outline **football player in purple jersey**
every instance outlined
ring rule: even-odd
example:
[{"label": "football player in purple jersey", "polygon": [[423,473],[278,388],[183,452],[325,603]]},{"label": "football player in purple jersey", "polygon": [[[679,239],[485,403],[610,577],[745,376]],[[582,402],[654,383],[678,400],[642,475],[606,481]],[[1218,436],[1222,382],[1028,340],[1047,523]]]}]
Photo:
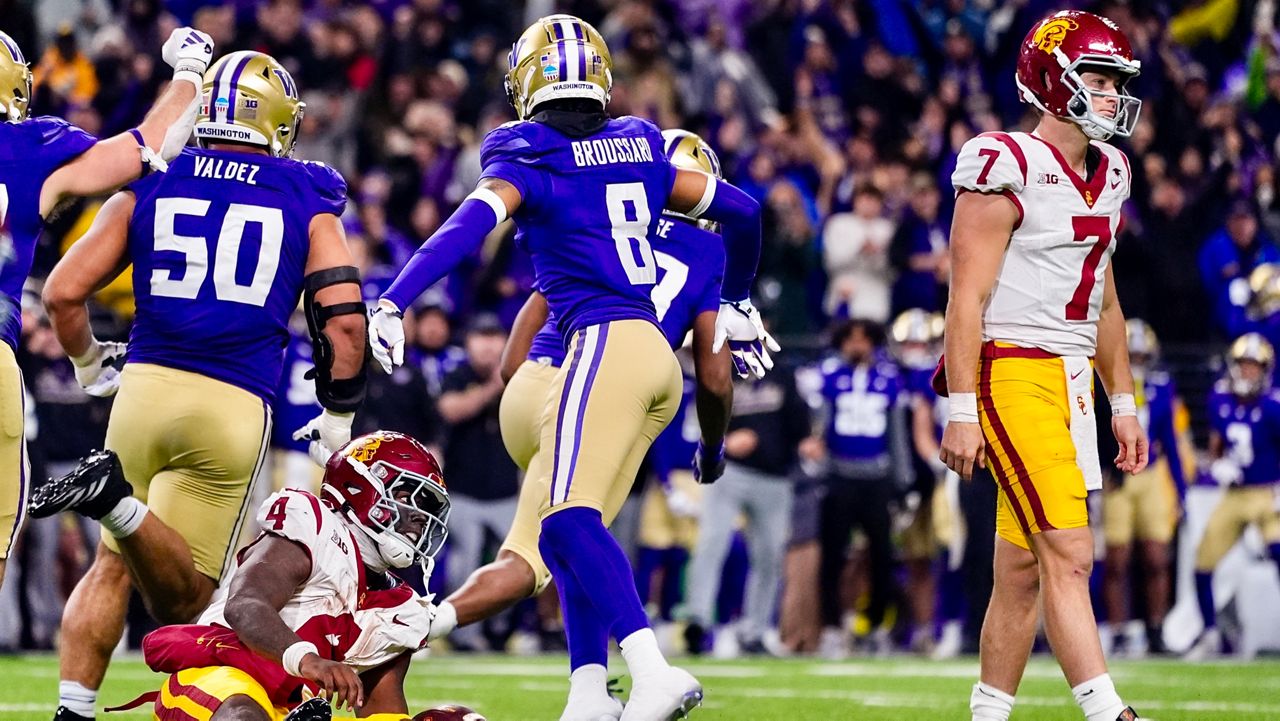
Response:
[{"label": "football player in purple jersey", "polygon": [[722,222],[726,259],[713,350],[727,342],[739,372],[762,375],[772,363],[764,346],[776,348],[748,299],[760,247],[760,206],[744,192],[705,173],[674,167],[663,153],[663,138],[653,123],[633,117],[611,118],[605,112],[612,83],[610,52],[594,27],[572,16],[553,16],[536,21],[515,43],[509,57],[507,92],[520,120],[495,128],[482,142],[480,185],[414,256],[382,297],[369,325],[374,357],[388,371],[404,357],[400,311],[480,245],[486,235],[510,216],[517,224],[517,243],[531,254],[539,287],[568,345],[566,359],[545,401],[545,423],[528,474],[550,490],[540,503],[540,554],[556,579],[567,621],[571,657],[581,648],[601,648],[609,636],[618,641],[635,684],[623,720],[667,719],[687,712],[702,701],[702,689],[695,677],[666,663],[640,603],[627,558],[604,526],[603,515],[632,484],[618,472],[643,455],[674,414],[681,391],[681,371],[661,330],[651,292],[659,271],[652,244],[663,209]]},{"label": "football player in purple jersey", "polygon": [[204,76],[202,106],[194,131],[200,147],[186,148],[163,172],[144,178],[107,201],[90,230],[52,271],[43,296],[57,338],[71,357],[83,357],[96,347],[84,301],[131,264],[137,311],[122,372],[96,381],[102,395],[117,391],[103,451],[87,457],[75,471],[36,490],[30,510],[35,517],[70,509],[101,521],[105,533],[93,565],[72,594],[63,617],[61,719],[91,716],[93,699],[120,636],[131,586],[137,587],[153,616],[165,623],[187,623],[207,605],[229,563],[244,520],[251,483],[258,474],[269,445],[272,403],[282,368],[290,316],[301,300],[312,337],[317,397],[325,411],[304,429],[321,456],[349,441],[352,416],[364,396],[365,312],[356,271],[339,218],[346,204],[346,183],[332,168],[291,158],[304,110],[292,77],[276,60],[259,52],[243,51],[222,57]]},{"label": "football player in purple jersey", "polygon": [[[164,160],[176,156],[190,130],[200,78],[212,58],[213,44],[207,35],[186,27],[175,29],[163,48],[164,59],[175,67],[174,80],[137,128],[102,141],[57,117],[29,117],[33,75],[20,48],[8,35],[0,31],[0,341],[0,414],[8,431],[0,436],[0,583],[3,579],[6,560],[23,519],[29,487],[23,437],[22,379],[14,355],[21,329],[20,293],[32,266],[35,248],[46,220],[66,198],[103,194],[135,179],[150,166],[163,167]],[[101,355],[78,359],[76,374],[83,382],[100,370]]]},{"label": "football player in purple jersey", "polygon": [[[650,293],[664,334],[671,348],[679,347],[691,330],[697,389],[698,419],[704,448],[721,448],[732,403],[731,365],[723,355],[712,352],[725,255],[713,222],[696,220],[665,210],[654,239],[654,255],[660,274]],[[522,486],[516,516],[495,561],[479,569],[441,605],[430,636],[443,637],[455,627],[481,621],[527,597],[537,595],[553,580],[539,550],[539,505],[550,489],[529,475]],[[540,446],[540,423],[546,398],[565,360],[565,343],[542,295],[535,292],[522,308],[504,353],[503,372],[508,382],[502,398],[500,420],[504,442],[511,457],[525,470]],[[607,638],[598,635],[598,646],[577,645],[571,660],[571,688],[564,719],[617,719],[623,707],[607,693]],[[674,165],[720,176],[719,159],[699,136],[682,130],[663,130],[664,152]],[[711,483],[722,469],[722,454],[714,450],[704,454],[707,468],[699,470],[701,481]],[[624,486],[637,476],[640,457],[629,457],[629,463],[619,470],[619,480]],[[612,505],[602,508],[602,519],[607,526],[620,509]],[[625,501],[625,494],[612,497],[613,502]],[[664,435],[680,431],[669,426]]]}]

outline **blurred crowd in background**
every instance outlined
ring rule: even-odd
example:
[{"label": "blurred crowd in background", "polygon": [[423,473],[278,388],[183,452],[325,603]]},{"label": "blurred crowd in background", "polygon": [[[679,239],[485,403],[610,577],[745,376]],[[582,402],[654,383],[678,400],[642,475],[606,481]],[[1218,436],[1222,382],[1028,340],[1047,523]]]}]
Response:
[{"label": "blurred crowd in background", "polygon": [[[755,196],[765,209],[763,251],[754,299],[785,349],[771,379],[739,386],[726,480],[705,489],[690,488],[664,470],[647,472],[617,530],[634,551],[642,593],[690,651],[753,652],[819,651],[834,657],[854,649],[973,650],[990,580],[988,518],[995,510],[991,479],[948,487],[929,448],[917,401],[933,403],[915,377],[935,360],[936,336],[909,358],[886,331],[904,311],[941,312],[946,302],[952,171],[960,144],[980,132],[1035,126],[1012,81],[1018,45],[1036,19],[1072,3],[1063,0],[355,0],[0,0],[0,26],[24,48],[36,74],[33,114],[56,114],[102,137],[136,126],[168,75],[157,53],[172,27],[188,23],[214,37],[219,54],[246,48],[270,53],[294,74],[307,108],[296,157],[326,162],[345,175],[352,197],[343,221],[371,300],[477,183],[480,139],[513,116],[502,89],[508,45],[532,19],[562,10],[594,23],[609,43],[615,67],[611,114],[632,114],[701,134],[719,154],[726,178]],[[1270,0],[1113,0],[1082,5],[1113,19],[1127,33],[1143,71],[1130,87],[1145,103],[1133,137],[1117,142],[1131,158],[1134,188],[1113,262],[1125,314],[1148,321],[1186,403],[1177,416],[1191,468],[1204,441],[1204,405],[1226,341],[1278,313],[1248,281],[1258,266],[1280,261],[1280,41]],[[533,286],[532,265],[513,245],[509,223],[457,272],[427,293],[406,317],[412,361],[389,377],[376,371],[356,431],[382,427],[408,432],[441,449],[455,506],[451,552],[431,584],[446,592],[492,552],[506,531],[487,511],[514,501],[520,475],[502,450],[495,407],[502,390],[496,362],[507,329]],[[38,281],[91,222],[100,200],[79,201],[53,219],[37,254],[20,358],[28,385],[33,477],[56,475],[101,442],[110,403],[84,396],[38,308]],[[93,530],[55,519],[29,525],[19,565],[0,597],[0,649],[51,645],[63,594],[90,557]],[[857,450],[878,463],[831,481],[827,429],[807,430],[822,415],[824,388],[840,368],[863,364],[885,381],[867,391],[886,396],[880,418],[849,420],[870,441]],[[298,326],[277,400],[275,483],[307,484],[317,473],[288,436],[314,413],[314,392],[303,378],[310,356],[304,326]],[[453,639],[456,648],[554,648],[558,632],[552,598]],[[95,326],[127,336],[132,306],[127,276],[97,298]],[[741,520],[696,532],[709,507]],[[451,395],[479,387],[487,402],[459,404]],[[968,545],[947,529],[969,524]],[[715,630],[736,618],[735,635]]]}]

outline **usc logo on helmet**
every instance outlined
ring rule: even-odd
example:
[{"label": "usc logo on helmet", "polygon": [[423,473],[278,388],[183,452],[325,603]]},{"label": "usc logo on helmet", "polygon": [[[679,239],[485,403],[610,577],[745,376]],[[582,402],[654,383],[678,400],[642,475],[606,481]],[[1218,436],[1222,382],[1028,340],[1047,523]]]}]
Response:
[{"label": "usc logo on helmet", "polygon": [[383,440],[380,433],[375,433],[363,437],[358,444],[353,446],[349,452],[354,459],[363,463],[368,464],[374,457]]},{"label": "usc logo on helmet", "polygon": [[1070,18],[1060,18],[1045,21],[1036,32],[1033,38],[1033,42],[1035,46],[1046,53],[1051,55],[1064,41],[1068,32],[1078,28],[1078,23]]}]

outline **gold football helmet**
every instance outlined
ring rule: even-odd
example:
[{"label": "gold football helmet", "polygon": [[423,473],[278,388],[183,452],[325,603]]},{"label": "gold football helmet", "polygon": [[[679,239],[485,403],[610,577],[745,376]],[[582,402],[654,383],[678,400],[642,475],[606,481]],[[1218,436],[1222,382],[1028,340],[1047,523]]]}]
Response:
[{"label": "gold football helmet", "polygon": [[0,31],[0,112],[4,112],[7,122],[17,123],[26,119],[32,94],[32,74],[18,45],[6,34]]},{"label": "gold football helmet", "polygon": [[[1239,337],[1231,345],[1227,354],[1228,372],[1232,393],[1241,397],[1256,396],[1270,388],[1272,372],[1275,366],[1275,351],[1270,342],[1260,333],[1250,332]],[[1257,364],[1258,370],[1249,370],[1244,367],[1245,363]]]},{"label": "gold football helmet", "polygon": [[[719,161],[715,153],[701,137],[691,132],[679,129],[671,129],[662,131],[664,153],[672,165],[680,168],[704,172],[718,179],[723,178]],[[714,221],[695,219],[684,214],[666,209],[663,214],[694,222],[701,228],[710,232],[719,232],[719,224]]]},{"label": "gold football helmet", "polygon": [[1257,266],[1249,276],[1250,298],[1248,309],[1249,317],[1256,319],[1265,319],[1280,311],[1280,265],[1273,263],[1264,263]]},{"label": "gold football helmet", "polygon": [[1131,318],[1126,321],[1127,348],[1130,356],[1135,365],[1146,366],[1152,365],[1158,358],[1160,353],[1160,347],[1158,339],[1154,331],[1149,324],[1140,319]]},{"label": "gold football helmet", "polygon": [[914,308],[902,312],[894,321],[890,328],[889,337],[889,344],[892,355],[903,365],[914,370],[922,370],[931,368],[936,364],[941,353],[940,346],[944,331],[945,323],[943,314],[935,312],[931,313],[922,309]]},{"label": "gold football helmet", "polygon": [[558,14],[541,18],[528,27],[513,45],[509,55],[509,68],[505,81],[507,96],[520,120],[528,119],[537,105],[548,100],[566,98],[584,98],[598,101],[602,108],[608,105],[612,84],[612,59],[604,38],[589,23],[570,15]]},{"label": "gold football helmet", "polygon": [[292,155],[306,105],[300,101],[297,87],[288,71],[273,58],[265,54],[252,51],[239,51],[225,56],[211,65],[204,76],[201,106],[194,133],[201,145],[219,142],[241,143],[265,148],[274,157],[287,157]]}]

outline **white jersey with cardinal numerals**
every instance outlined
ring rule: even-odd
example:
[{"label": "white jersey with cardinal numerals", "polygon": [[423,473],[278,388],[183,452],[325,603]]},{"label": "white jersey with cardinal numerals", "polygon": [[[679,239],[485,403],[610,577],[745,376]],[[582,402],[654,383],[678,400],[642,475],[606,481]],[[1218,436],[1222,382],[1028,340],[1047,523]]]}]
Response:
[{"label": "white jersey with cardinal numerals", "polygon": [[1122,223],[1121,206],[1130,194],[1131,171],[1124,153],[1110,145],[1095,141],[1091,145],[1101,156],[1091,178],[1084,180],[1070,168],[1059,150],[1034,134],[991,132],[974,137],[962,147],[952,179],[956,192],[1004,193],[1020,211],[984,314],[983,339],[1025,347],[1034,347],[1061,356],[1094,356],[1105,276]]},{"label": "white jersey with cardinal numerals", "polygon": [[[365,571],[353,533],[339,516],[311,493],[287,488],[270,496],[261,506],[256,518],[262,530],[261,538],[272,535],[291,540],[305,547],[311,560],[311,573],[280,611],[280,618],[304,640],[315,643],[322,657],[339,660],[362,670],[374,667],[406,651],[416,650],[424,644],[433,611],[429,599],[418,596],[406,583],[385,590],[369,590]],[[220,592],[196,623],[230,626],[223,617],[227,595]],[[239,552],[232,579],[252,544]]]}]

